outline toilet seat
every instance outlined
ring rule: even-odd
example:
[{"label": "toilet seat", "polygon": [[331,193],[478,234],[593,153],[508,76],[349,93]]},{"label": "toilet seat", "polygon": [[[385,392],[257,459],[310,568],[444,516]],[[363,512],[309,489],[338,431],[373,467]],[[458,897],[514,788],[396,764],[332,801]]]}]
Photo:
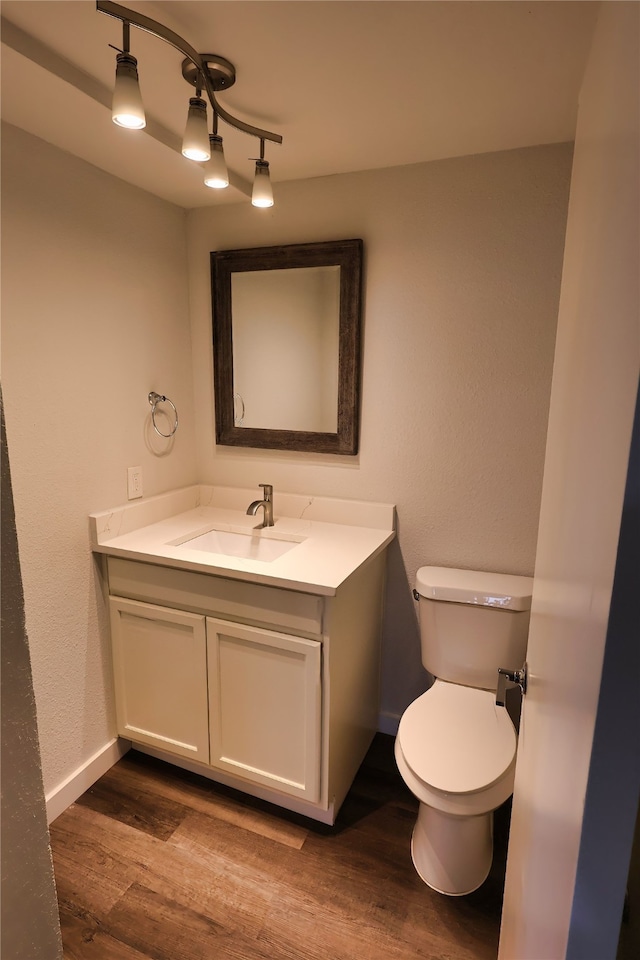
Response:
[{"label": "toilet seat", "polygon": [[405,762],[415,777],[431,790],[448,795],[465,795],[487,790],[511,772],[514,765],[517,739],[513,724],[506,710],[496,705],[495,693],[444,681],[436,680],[431,688],[411,704],[403,714],[398,731],[398,740]]}]

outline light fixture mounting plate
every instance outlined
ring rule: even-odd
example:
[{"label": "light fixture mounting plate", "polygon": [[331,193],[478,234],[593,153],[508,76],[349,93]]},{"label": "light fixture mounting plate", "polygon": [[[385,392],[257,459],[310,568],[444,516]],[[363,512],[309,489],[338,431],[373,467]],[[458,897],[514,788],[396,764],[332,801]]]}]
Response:
[{"label": "light fixture mounting plate", "polygon": [[[218,91],[231,87],[235,82],[236,77],[234,65],[226,59],[216,54],[200,54],[203,64],[214,90]],[[185,58],[182,63],[182,74],[185,80],[195,87],[199,84],[199,71],[195,64],[189,59]]]}]

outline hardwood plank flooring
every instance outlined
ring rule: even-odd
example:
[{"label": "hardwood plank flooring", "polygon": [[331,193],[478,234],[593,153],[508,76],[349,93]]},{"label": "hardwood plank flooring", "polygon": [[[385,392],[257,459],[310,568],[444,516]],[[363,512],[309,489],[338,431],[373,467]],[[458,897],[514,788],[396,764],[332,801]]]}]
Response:
[{"label": "hardwood plank flooring", "polygon": [[395,769],[392,738],[378,733],[333,828],[316,823],[132,750],[51,825],[51,839],[61,918],[65,960],[420,960],[496,960],[509,820],[508,804],[495,814],[496,848],[491,874],[481,889],[466,897],[446,898],[429,889],[416,875],[410,856],[410,840],[418,805]]}]

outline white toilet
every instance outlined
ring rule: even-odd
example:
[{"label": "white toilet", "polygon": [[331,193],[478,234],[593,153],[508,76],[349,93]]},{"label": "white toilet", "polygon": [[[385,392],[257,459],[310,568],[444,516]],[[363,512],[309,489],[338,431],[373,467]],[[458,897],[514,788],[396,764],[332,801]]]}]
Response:
[{"label": "white toilet", "polygon": [[411,850],[414,866],[424,882],[440,893],[456,896],[468,894],[479,887],[488,876],[493,856],[493,813],[513,792],[517,735],[508,711],[495,703],[499,667],[514,671],[522,669],[525,660],[533,582],[531,578],[437,567],[422,567],[417,571],[414,595],[419,602],[422,662],[435,679],[429,690],[409,705],[401,719],[395,744],[396,762],[404,781],[421,803],[413,833]]}]

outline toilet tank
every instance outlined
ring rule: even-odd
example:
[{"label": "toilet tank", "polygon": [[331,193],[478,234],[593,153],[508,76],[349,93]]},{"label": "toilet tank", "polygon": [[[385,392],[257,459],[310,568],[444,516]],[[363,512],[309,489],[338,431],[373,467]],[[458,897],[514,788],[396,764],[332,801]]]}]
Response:
[{"label": "toilet tank", "polygon": [[423,665],[435,677],[452,682],[489,690],[496,690],[499,666],[513,671],[520,669],[525,662],[533,581],[528,577],[437,567],[421,567],[416,574],[416,593],[419,600],[419,616]]}]

